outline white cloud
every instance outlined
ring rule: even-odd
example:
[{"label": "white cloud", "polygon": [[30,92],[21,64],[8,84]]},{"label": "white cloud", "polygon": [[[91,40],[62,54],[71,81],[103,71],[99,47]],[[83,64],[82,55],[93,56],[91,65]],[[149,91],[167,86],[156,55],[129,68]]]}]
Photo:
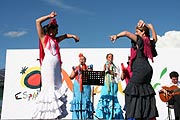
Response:
[{"label": "white cloud", "polygon": [[76,6],[71,6],[67,4],[66,5],[63,1],[62,3],[62,0],[44,0],[49,3],[50,3],[50,4],[58,7],[64,9],[69,10],[75,12],[88,14],[92,14],[92,13],[86,10],[80,8],[74,7]]},{"label": "white cloud", "polygon": [[170,31],[166,32],[163,36],[158,36],[158,40],[156,46],[158,48],[180,48],[180,31]]},{"label": "white cloud", "polygon": [[11,31],[4,34],[4,35],[9,37],[13,37],[13,38],[22,36],[26,34],[28,32],[24,31]]}]

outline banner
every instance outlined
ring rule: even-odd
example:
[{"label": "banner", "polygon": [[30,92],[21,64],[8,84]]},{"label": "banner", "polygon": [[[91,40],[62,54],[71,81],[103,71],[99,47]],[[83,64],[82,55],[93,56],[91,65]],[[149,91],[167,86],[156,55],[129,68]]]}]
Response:
[{"label": "banner", "polygon": [[[40,82],[40,70],[39,59],[39,49],[8,49],[6,53],[6,66],[5,70],[6,70],[5,76],[4,89],[2,109],[1,119],[31,119],[32,111],[35,106],[34,101],[37,97],[40,90],[39,84]],[[72,115],[70,111],[70,102],[73,98],[72,87],[73,89],[73,80],[70,80],[68,76],[69,76],[72,71],[72,66],[75,66],[79,64],[79,56],[78,58],[79,53],[83,53],[83,54],[87,59],[86,65],[92,64],[94,71],[102,71],[104,65],[106,61],[106,55],[111,52],[114,56],[114,63],[116,66],[121,68],[121,63],[124,63],[125,66],[127,66],[127,61],[130,54],[130,49],[128,48],[86,48],[88,49],[82,48],[83,49],[78,49],[61,49],[60,51],[62,59],[62,72],[63,84],[68,87],[68,99],[67,106],[68,114],[65,119],[72,119]],[[178,56],[180,49],[178,48],[165,48],[167,49],[161,48],[163,49],[157,49],[158,56],[154,58],[154,63],[150,62],[153,68],[153,75],[151,84],[156,92],[157,93],[156,98],[156,103],[159,113],[158,120],[163,120],[168,119],[168,109],[166,103],[160,100],[158,91],[160,90],[160,86],[164,85],[170,82],[169,73],[172,71],[176,71],[180,74],[180,67],[178,64],[180,60]],[[124,107],[124,96],[123,91],[126,86],[126,81],[118,81],[118,99],[121,106]],[[94,91],[97,95],[94,95],[94,107],[96,110],[96,106],[99,99],[100,95],[101,86],[94,86]],[[174,117],[173,108],[171,111],[172,117]]]}]

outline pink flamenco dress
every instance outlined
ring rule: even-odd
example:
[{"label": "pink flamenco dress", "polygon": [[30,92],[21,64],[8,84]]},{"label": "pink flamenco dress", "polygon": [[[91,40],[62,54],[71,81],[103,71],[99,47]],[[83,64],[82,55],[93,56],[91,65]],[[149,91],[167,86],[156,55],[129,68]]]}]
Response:
[{"label": "pink flamenco dress", "polygon": [[40,53],[41,73],[41,84],[42,84],[40,93],[35,101],[36,106],[33,115],[32,119],[60,119],[64,117],[68,114],[66,106],[67,100],[67,96],[66,94],[67,88],[64,87],[62,83],[61,68],[61,62],[58,43],[57,44],[56,40],[47,35],[46,34],[45,41],[45,47],[46,48],[42,49],[42,45],[40,43]]}]

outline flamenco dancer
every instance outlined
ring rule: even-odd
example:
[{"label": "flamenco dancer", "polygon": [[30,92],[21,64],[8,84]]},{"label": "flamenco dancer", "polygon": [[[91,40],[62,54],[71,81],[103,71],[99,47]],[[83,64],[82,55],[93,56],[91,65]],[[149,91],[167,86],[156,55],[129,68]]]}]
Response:
[{"label": "flamenco dancer", "polygon": [[156,33],[152,24],[145,24],[144,21],[140,20],[137,25],[136,28],[135,34],[132,33],[127,31],[123,31],[115,35],[110,36],[110,39],[113,41],[119,38],[124,36],[128,37],[131,41],[132,45],[131,50],[131,55],[130,64],[132,72],[132,75],[124,91],[125,95],[125,109],[126,113],[125,115],[126,119],[131,119],[150,120],[154,120],[159,116],[158,113],[156,105],[155,94],[156,94],[152,86],[151,85],[151,79],[153,74],[153,70],[148,60],[149,57],[153,62],[153,58],[152,47],[150,41],[150,31],[151,29],[153,41],[155,42],[157,41],[157,37]]},{"label": "flamenco dancer", "polygon": [[[40,43],[40,49],[39,47],[40,52],[40,56],[41,74],[41,81],[42,87],[41,85],[41,90],[35,102],[36,106],[33,114],[32,119],[60,119],[64,117],[68,114],[66,109],[67,97],[65,93],[66,91],[65,87],[63,87],[61,73],[61,67],[62,63],[59,48],[60,50],[58,43],[67,38],[73,38],[78,43],[79,39],[76,35],[70,34],[66,34],[56,37],[58,33],[58,25],[55,18],[53,18],[57,15],[54,11],[49,14],[45,16],[39,17],[41,18],[36,19],[36,26],[39,39]],[[41,23],[49,19],[51,19],[50,20],[49,24],[43,27],[42,27]]]}]

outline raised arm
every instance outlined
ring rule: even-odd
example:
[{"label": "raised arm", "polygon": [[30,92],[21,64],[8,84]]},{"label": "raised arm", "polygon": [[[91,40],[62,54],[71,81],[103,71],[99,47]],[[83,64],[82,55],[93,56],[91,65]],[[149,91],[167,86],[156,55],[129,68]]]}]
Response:
[{"label": "raised arm", "polygon": [[158,38],[157,40],[157,35],[155,30],[152,24],[147,24],[147,26],[151,31],[153,40],[156,42],[157,42]]},{"label": "raised arm", "polygon": [[150,29],[148,30],[151,30],[153,40],[156,42],[157,42],[157,35],[155,30],[152,24],[146,24],[143,20],[139,20],[139,23],[138,21],[137,26],[142,27],[145,25]]},{"label": "raised arm", "polygon": [[74,79],[76,75],[75,71],[72,71],[69,77],[72,81]]},{"label": "raised arm", "polygon": [[137,36],[134,34],[130,32],[126,31],[123,31],[115,35],[111,35],[110,38],[111,41],[115,41],[117,39],[121,37],[125,37],[125,36],[132,40],[136,42],[137,40]]},{"label": "raised arm", "polygon": [[69,76],[70,79],[73,80],[77,74],[78,69],[74,67],[72,67],[72,71],[70,75]]},{"label": "raised arm", "polygon": [[37,19],[36,20],[36,27],[39,39],[40,39],[43,44],[42,40],[43,42],[45,35],[45,34],[43,30],[43,28],[41,24],[41,23],[47,20],[48,19],[55,17],[57,15],[56,12],[51,12],[49,15],[43,16]]},{"label": "raised arm", "polygon": [[120,74],[120,79],[123,81],[125,78],[125,74],[122,70],[121,76]]}]

